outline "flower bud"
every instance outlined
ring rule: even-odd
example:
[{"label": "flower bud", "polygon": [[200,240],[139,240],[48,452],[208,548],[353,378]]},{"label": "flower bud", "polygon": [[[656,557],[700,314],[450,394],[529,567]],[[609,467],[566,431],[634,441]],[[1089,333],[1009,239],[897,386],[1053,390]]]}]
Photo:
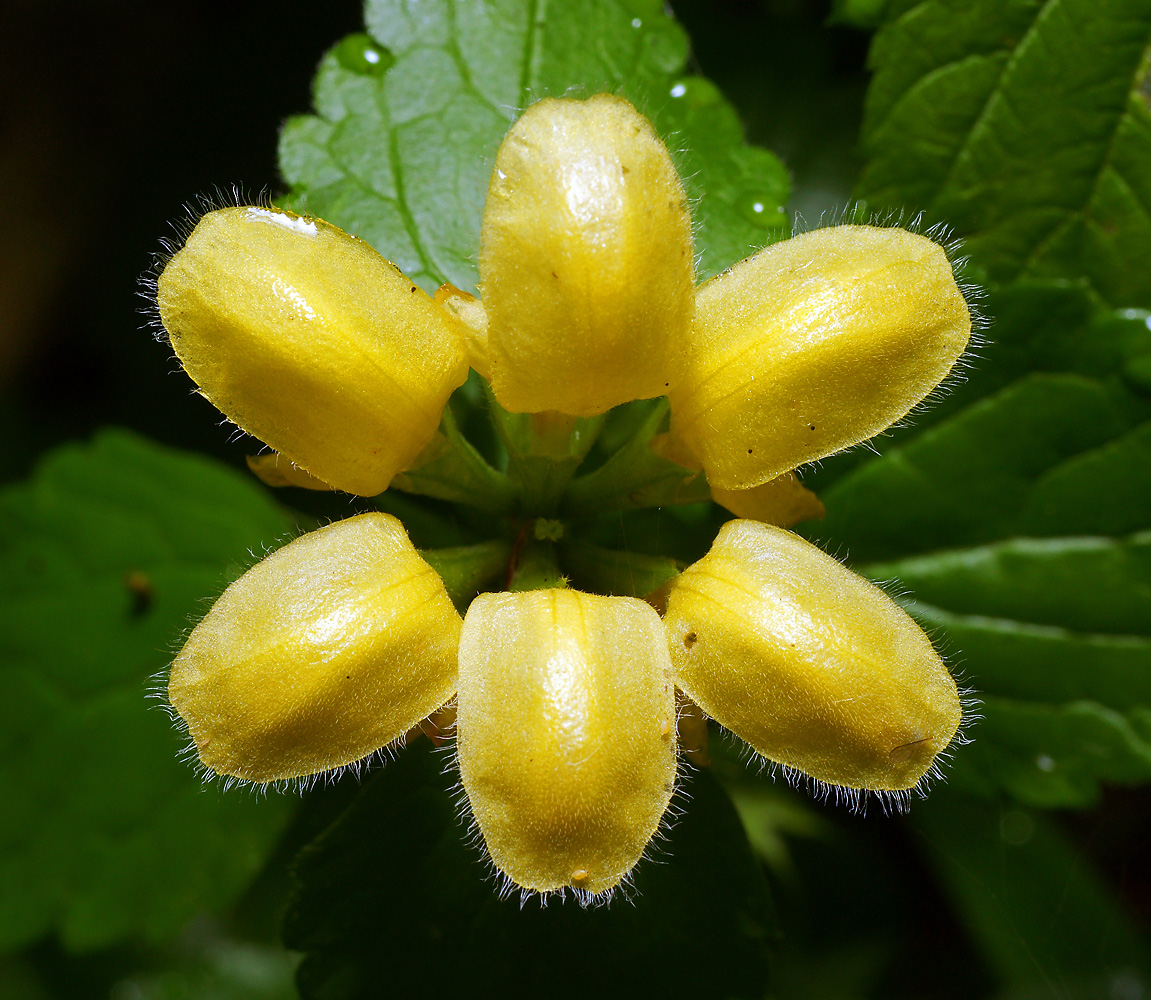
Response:
[{"label": "flower bud", "polygon": [[590,417],[630,400],[665,395],[681,374],[693,310],[694,260],[687,198],[667,151],[648,121],[621,97],[600,93],[587,100],[546,99],[531,106],[509,131],[498,152],[483,219],[480,259],[481,289],[488,320],[487,358],[493,390],[502,407],[512,412],[556,411]]},{"label": "flower bud", "polygon": [[201,761],[217,773],[263,782],[318,773],[359,760],[393,741],[452,698],[456,685],[456,650],[462,623],[438,575],[415,551],[398,519],[382,513],[365,513],[310,532],[271,554],[229,586],[193,631],[172,665],[168,697],[187,725]]},{"label": "flower bud", "polygon": [[743,490],[765,483],[794,468],[867,440],[899,420],[938,386],[966,348],[971,330],[970,314],[944,250],[928,238],[899,229],[849,225],[812,231],[773,245],[702,285],[697,293],[695,325],[686,377],[671,393],[672,435],[701,461],[712,486]]},{"label": "flower bud", "polygon": [[363,241],[324,222],[273,209],[238,207],[210,212],[201,218],[182,249],[169,261],[158,279],[157,304],[174,351],[204,395],[232,421],[310,474],[340,490],[367,496],[381,493],[432,439],[449,394],[466,379],[467,363],[462,338],[433,300]]},{"label": "flower bud", "polygon": [[464,788],[494,864],[519,886],[539,893],[571,886],[595,894],[611,889],[636,864],[668,805],[676,774],[675,704],[665,630],[653,609],[642,601],[556,589],[479,595],[468,610],[461,639],[458,709],[458,756]]},{"label": "flower bud", "polygon": [[726,523],[708,554],[672,582],[665,619],[677,685],[708,713],[766,757],[825,782],[856,789],[897,791],[914,787],[956,735],[962,713],[955,682],[920,627],[879,588],[850,571],[814,545],[782,529],[747,520]]}]

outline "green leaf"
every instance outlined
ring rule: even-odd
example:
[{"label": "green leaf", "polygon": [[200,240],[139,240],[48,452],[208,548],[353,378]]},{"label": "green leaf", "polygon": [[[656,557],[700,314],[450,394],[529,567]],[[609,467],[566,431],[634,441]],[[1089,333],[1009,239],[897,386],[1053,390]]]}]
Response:
[{"label": "green leaf", "polygon": [[546,4],[540,0],[461,4],[454,0],[368,0],[365,11],[367,27],[389,67],[384,73],[347,57],[345,41],[323,59],[314,88],[316,115],[289,119],[281,136],[280,161],[292,207],[321,216],[366,239],[428,291],[445,281],[474,291],[481,216],[496,148],[519,110],[538,98],[609,90],[621,93],[651,117],[676,157],[693,202],[703,274],[711,275],[789,232],[784,206],[790,187],[784,167],[769,152],[745,145],[737,114],[708,80],[684,74],[689,44],[683,31],[657,0],[591,0],[578,4]]},{"label": "green leaf", "polygon": [[684,567],[672,559],[661,556],[649,556],[634,552],[606,549],[589,543],[576,541],[561,548],[561,566],[571,574],[571,582],[577,588],[599,593],[643,598],[651,594],[680,573]]},{"label": "green leaf", "polygon": [[1151,168],[1151,116],[1146,93],[1141,92],[1151,34],[1151,4],[1146,0],[976,0],[970,3],[924,0],[888,10],[889,22],[876,34],[869,61],[875,75],[868,94],[861,140],[867,161],[856,191],[874,209],[920,210],[955,227],[976,263],[998,281],[1029,277],[1086,277],[1105,300],[1118,306],[1151,306]]},{"label": "green leaf", "polygon": [[344,814],[300,856],[296,869],[297,886],[284,922],[287,947],[307,952],[298,978],[302,997],[332,1000],[418,994],[438,968],[468,970],[468,996],[501,998],[521,995],[525,984],[535,984],[550,997],[587,997],[590,983],[610,983],[612,996],[687,995],[760,999],[766,986],[766,941],[774,926],[764,881],[731,803],[707,771],[696,773],[688,780],[684,815],[668,830],[668,839],[637,867],[632,903],[618,898],[610,906],[581,910],[572,903],[547,905],[498,897],[478,848],[464,844],[467,833],[451,798],[456,775],[444,775],[443,760],[423,740],[409,747],[370,781]]},{"label": "green leaf", "polygon": [[294,987],[294,973],[299,958],[281,949],[225,938],[212,927],[194,924],[191,933],[185,934],[165,956],[167,960],[161,969],[137,972],[118,981],[111,990],[112,997],[130,996],[135,1000],[296,1000],[298,995]]},{"label": "green leaf", "polygon": [[[1151,438],[1151,406],[1113,391],[1102,381],[1075,375],[1034,374],[960,412],[856,470],[820,494],[829,511],[822,531],[850,538],[853,559],[867,561],[938,548],[983,543],[1015,535],[1046,535],[1133,531],[1149,523],[1145,507],[1123,503],[1147,480]],[[1107,494],[1117,489],[1118,502]]]},{"label": "green leaf", "polygon": [[832,10],[827,23],[867,29],[874,29],[883,23],[889,0],[833,0]]},{"label": "green leaf", "polygon": [[1151,985],[1148,942],[1131,924],[1115,898],[1059,829],[1045,815],[1015,806],[955,795],[934,797],[912,809],[911,822],[926,848],[925,854],[1003,988],[1019,990],[1018,997],[1063,996],[1069,997],[1142,996]]},{"label": "green leaf", "polygon": [[198,912],[227,907],[261,866],[290,812],[290,801],[205,789],[190,765],[176,758],[185,740],[145,696],[150,677],[165,667],[181,634],[220,589],[264,547],[286,538],[294,522],[256,483],[209,461],[169,450],[121,431],[105,431],[89,445],[64,447],[46,457],[31,480],[0,492],[0,670],[5,692],[0,708],[0,946],[12,949],[56,928],[69,948],[83,950],[138,937],[161,942]]}]

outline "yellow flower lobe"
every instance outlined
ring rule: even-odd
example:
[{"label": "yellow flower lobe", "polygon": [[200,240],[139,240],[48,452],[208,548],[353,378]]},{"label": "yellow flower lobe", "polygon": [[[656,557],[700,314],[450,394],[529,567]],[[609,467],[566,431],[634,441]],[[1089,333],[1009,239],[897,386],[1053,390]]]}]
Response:
[{"label": "yellow flower lobe", "polygon": [[449,395],[467,376],[466,349],[458,331],[441,307],[366,243],[325,222],[274,209],[239,207],[212,211],[201,218],[182,249],[167,263],[158,280],[157,299],[161,320],[180,361],[206,397],[241,428],[272,447],[299,468],[338,489],[366,496],[378,494],[430,443]]},{"label": "yellow flower lobe", "polygon": [[870,438],[898,421],[939,385],[968,345],[971,317],[944,250],[930,239],[901,229],[848,225],[812,231],[772,245],[700,286],[687,375],[671,392],[672,434],[680,448],[698,457],[713,487],[744,490],[767,482],[786,472]]},{"label": "yellow flower lobe", "polygon": [[614,887],[638,861],[668,805],[676,775],[674,694],[664,628],[653,608],[636,599],[590,595],[565,589],[479,595],[468,610],[461,641],[458,710],[458,756],[464,788],[494,864],[517,885],[540,893],[572,886],[597,895]]},{"label": "yellow flower lobe", "polygon": [[668,153],[649,122],[621,97],[600,93],[587,100],[547,99],[530,106],[508,133],[499,149],[484,214],[480,256],[481,290],[488,321],[486,361],[495,397],[510,412],[556,411],[590,417],[630,400],[664,395],[681,377],[693,309],[694,264],[691,225],[686,196]]},{"label": "yellow flower lobe", "polygon": [[168,698],[188,727],[201,762],[219,774],[260,782],[315,774],[362,759],[399,737],[450,699],[456,688],[456,655],[461,622],[438,575],[415,551],[398,519],[382,513],[367,513],[343,520],[300,537],[266,557],[228,587],[191,634],[171,667]]},{"label": "yellow flower lobe", "polygon": [[955,736],[963,714],[955,682],[923,631],[881,589],[853,573],[823,551],[788,531],[752,521],[736,520],[724,525],[708,555],[687,569],[671,586],[665,619],[677,685],[703,709],[769,759],[828,783],[855,789],[899,791],[916,785]]}]

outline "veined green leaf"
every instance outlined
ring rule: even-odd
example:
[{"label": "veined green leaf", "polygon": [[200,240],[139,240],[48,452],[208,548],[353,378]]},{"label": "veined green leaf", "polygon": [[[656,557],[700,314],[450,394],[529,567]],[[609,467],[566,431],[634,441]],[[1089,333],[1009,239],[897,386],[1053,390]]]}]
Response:
[{"label": "veined green leaf", "polygon": [[862,137],[867,162],[856,191],[872,207],[921,211],[956,228],[977,264],[998,281],[1026,277],[1086,277],[1105,300],[1117,306],[1151,306],[1151,178],[1151,109],[1143,89],[1151,31],[1151,4],[1146,0],[981,0],[969,3],[925,0],[894,6],[874,40],[869,62],[876,75],[868,94]]},{"label": "veined green leaf", "polygon": [[[820,495],[829,510],[821,531],[850,541],[854,560],[872,561],[910,553],[984,543],[1015,535],[1092,534],[1110,530],[1132,532],[1149,523],[1145,507],[1107,503],[1106,492],[1116,488],[1127,496],[1148,476],[1149,408],[1143,402],[1112,392],[1104,382],[1075,375],[1033,374],[853,470]],[[1102,510],[1090,502],[1098,495]]]}]

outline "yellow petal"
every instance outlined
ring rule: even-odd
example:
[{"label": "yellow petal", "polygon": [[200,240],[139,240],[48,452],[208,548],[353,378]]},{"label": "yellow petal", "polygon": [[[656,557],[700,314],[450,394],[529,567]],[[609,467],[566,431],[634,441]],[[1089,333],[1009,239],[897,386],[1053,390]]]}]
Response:
[{"label": "yellow petal", "polygon": [[233,422],[317,478],[341,490],[366,496],[378,494],[431,441],[448,396],[467,376],[464,342],[442,309],[366,243],[326,223],[277,210],[241,206],[207,213],[159,277],[157,298],[161,318],[177,356],[207,398]]},{"label": "yellow petal", "polygon": [[276,488],[290,486],[319,491],[332,491],[331,486],[295,465],[278,453],[273,452],[254,456],[247,456],[246,461],[250,470],[265,484]]},{"label": "yellow petal", "polygon": [[202,762],[217,773],[262,782],[317,773],[362,759],[394,740],[451,698],[456,686],[456,654],[461,622],[438,575],[416,552],[397,518],[368,512],[308,533],[272,553],[228,587],[193,632],[172,665],[169,700],[187,725]]},{"label": "yellow petal", "polygon": [[481,287],[488,318],[488,361],[494,394],[511,413],[556,410],[580,416],[596,415],[626,401],[663,395],[681,376],[693,308],[694,264],[690,218],[685,193],[667,151],[648,121],[622,98],[602,93],[587,100],[546,99],[531,106],[511,129],[499,149],[484,214],[480,258]]},{"label": "yellow petal", "polygon": [[687,376],[671,395],[673,436],[700,459],[712,485],[733,489],[755,487],[799,466],[871,438],[904,416],[942,381],[968,345],[971,326],[969,311],[944,251],[930,239],[895,228],[840,226],[806,233],[771,246],[700,287]]},{"label": "yellow petal", "polygon": [[681,439],[665,432],[654,436],[649,443],[649,447],[657,454],[687,469],[702,470],[702,465],[698,459],[685,445]]},{"label": "yellow petal", "polygon": [[955,682],[923,632],[881,589],[856,575],[815,546],[782,529],[747,520],[730,522],[722,528],[710,552],[673,582],[665,619],[677,684],[697,704],[765,756],[828,783],[857,789],[902,790],[915,786],[956,734],[962,714]]},{"label": "yellow petal", "polygon": [[614,887],[639,859],[667,807],[675,779],[675,704],[664,628],[651,606],[633,598],[593,596],[566,589],[480,595],[468,609],[461,641],[458,710],[458,755],[464,787],[494,864],[519,887],[542,892],[569,887],[600,893]]},{"label": "yellow petal", "polygon": [[457,330],[467,347],[469,364],[486,379],[490,379],[487,359],[487,316],[482,302],[470,294],[457,288],[449,283],[444,283],[435,293],[434,300],[454,322]]},{"label": "yellow petal", "polygon": [[763,522],[785,528],[806,520],[821,519],[826,515],[825,507],[816,494],[803,486],[794,472],[788,472],[760,486],[744,490],[731,490],[715,486],[709,487],[713,500],[739,517]]}]

